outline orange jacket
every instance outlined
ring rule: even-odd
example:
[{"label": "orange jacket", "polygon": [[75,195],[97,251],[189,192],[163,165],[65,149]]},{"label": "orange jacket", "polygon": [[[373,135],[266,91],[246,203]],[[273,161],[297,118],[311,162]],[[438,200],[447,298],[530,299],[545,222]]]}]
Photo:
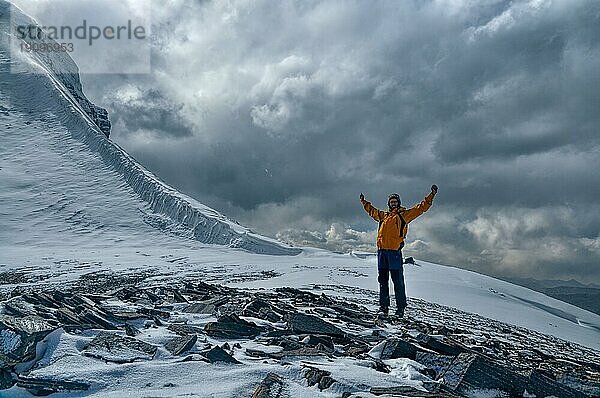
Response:
[{"label": "orange jacket", "polygon": [[415,206],[409,209],[402,207],[385,211],[379,210],[372,205],[369,201],[363,200],[361,202],[366,212],[377,221],[379,222],[379,226],[377,240],[377,245],[378,249],[384,249],[397,250],[401,248],[408,231],[408,224],[429,209],[433,203],[434,194],[430,193],[425,199]]}]

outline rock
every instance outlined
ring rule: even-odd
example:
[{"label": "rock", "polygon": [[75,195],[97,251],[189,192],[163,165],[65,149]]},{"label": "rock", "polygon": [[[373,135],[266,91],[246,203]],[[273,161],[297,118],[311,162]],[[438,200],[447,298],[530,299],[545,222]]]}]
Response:
[{"label": "rock", "polygon": [[16,381],[13,378],[11,372],[10,373],[7,369],[1,368],[0,369],[0,390],[8,389],[14,385]]},{"label": "rock", "polygon": [[244,308],[242,312],[243,316],[250,316],[270,321],[271,322],[278,322],[282,319],[281,315],[276,312],[271,304],[265,300],[261,299],[256,299],[249,302]]},{"label": "rock", "polygon": [[270,358],[281,359],[286,357],[290,357],[309,356],[307,357],[316,356],[330,356],[331,353],[330,350],[323,348],[325,346],[319,345],[315,347],[304,347],[297,349],[290,350],[286,350],[274,353],[269,354]]},{"label": "rock", "polygon": [[183,309],[183,312],[191,313],[206,314],[212,314],[215,310],[216,308],[214,304],[210,303],[200,302],[190,304]]},{"label": "rock", "polygon": [[61,79],[69,91],[85,112],[104,134],[108,138],[110,134],[111,127],[111,123],[109,119],[107,110],[92,103],[86,98],[82,91],[79,77],[75,74],[66,74],[64,73],[60,75],[68,75],[73,77],[66,79]]},{"label": "rock", "polygon": [[348,356],[358,357],[365,353],[366,353],[371,350],[371,346],[367,344],[360,342],[358,342],[354,341],[344,346],[344,353],[347,357]]},{"label": "rock", "polygon": [[451,356],[445,355],[429,352],[417,352],[415,360],[425,366],[430,371],[425,373],[435,373],[435,377],[433,374],[429,378],[435,379],[437,375],[440,375],[444,373],[447,368],[451,365],[455,358],[455,356]]},{"label": "rock", "polygon": [[359,318],[354,317],[345,315],[346,314],[341,314],[337,316],[339,319],[349,323],[352,323],[360,326],[367,327],[372,327],[376,324],[375,323],[373,319],[369,320],[363,320]]},{"label": "rock", "polygon": [[[57,294],[49,294],[46,292],[37,292],[33,299],[38,303],[46,307],[51,308],[59,308],[63,305],[64,301],[64,297]],[[59,293],[61,292],[56,292]]]},{"label": "rock", "polygon": [[321,344],[326,347],[332,350],[334,349],[334,344],[332,339],[331,336],[315,335],[309,335],[302,340],[302,344],[303,343],[309,346],[317,346],[317,344]]},{"label": "rock", "polygon": [[282,379],[277,375],[273,373],[269,373],[263,380],[253,393],[251,398],[283,398],[284,394],[284,384]]},{"label": "rock", "polygon": [[402,358],[416,359],[417,347],[414,345],[398,338],[389,338],[374,347],[369,353],[370,356],[374,358],[384,360]]},{"label": "rock", "polygon": [[448,336],[453,333],[453,331],[445,326],[441,326],[437,331],[439,335],[440,334],[443,335]]},{"label": "rock", "polygon": [[199,334],[203,333],[203,329],[199,327],[190,325],[182,324],[172,324],[168,326],[168,330],[180,335],[184,335]]},{"label": "rock", "polygon": [[121,363],[131,362],[142,359],[149,360],[153,358],[156,352],[157,347],[131,337],[122,336],[112,333],[100,333],[87,345],[82,353],[88,356],[102,359],[110,362]]},{"label": "rock", "polygon": [[85,297],[93,301],[97,304],[99,304],[104,301],[106,301],[112,299],[112,296],[103,294],[93,293],[88,293],[83,295]]},{"label": "rock", "polygon": [[153,317],[156,316],[165,318],[169,318],[170,316],[170,312],[158,309],[146,307],[142,307],[137,309],[138,313],[151,316]]},{"label": "rock", "polygon": [[381,395],[392,396],[412,397],[431,398],[460,398],[461,396],[448,391],[437,389],[434,391],[424,391],[408,385],[403,386],[383,387],[373,387],[370,389],[370,393],[377,396]]},{"label": "rock", "polygon": [[207,352],[202,354],[204,356],[212,363],[217,362],[222,362],[236,364],[242,363],[234,358],[220,347],[216,346]]},{"label": "rock", "polygon": [[152,328],[156,328],[157,326],[154,320],[146,320],[144,323],[144,328],[147,329]]},{"label": "rock", "polygon": [[533,394],[539,397],[554,396],[564,398],[585,398],[587,395],[579,391],[573,389],[565,385],[563,385],[553,380],[547,376],[536,370],[532,370],[529,375],[528,383],[526,389],[529,394]]},{"label": "rock", "polygon": [[331,376],[331,372],[327,371],[321,370],[317,368],[309,366],[305,366],[308,369],[304,376],[307,380],[309,386],[317,385],[320,390],[328,389],[335,381]]},{"label": "rock", "polygon": [[248,356],[255,358],[267,358],[271,357],[271,353],[267,353],[267,352],[255,349],[246,348],[245,353]]},{"label": "rock", "polygon": [[20,317],[29,316],[36,316],[37,314],[34,304],[27,301],[21,296],[11,297],[9,300],[3,302],[4,308],[12,315]]},{"label": "rock", "polygon": [[318,334],[341,338],[346,336],[346,333],[344,332],[336,326],[315,316],[301,313],[286,314],[286,320],[290,329],[294,332],[300,334]]},{"label": "rock", "polygon": [[165,348],[173,355],[179,355],[191,349],[195,344],[197,340],[197,335],[193,334],[194,335],[188,335],[178,336],[170,340],[165,344]]},{"label": "rock", "polygon": [[125,329],[126,335],[127,335],[132,337],[137,335],[142,332],[137,328],[134,326],[129,324],[125,324]]},{"label": "rock", "polygon": [[228,338],[248,338],[257,336],[266,329],[255,324],[242,319],[233,313],[229,315],[225,315],[218,318],[217,322],[210,322],[206,324],[204,330],[206,334],[213,337]]},{"label": "rock", "polygon": [[137,312],[129,311],[111,311],[110,313],[110,317],[115,320],[118,321],[127,321],[136,320],[140,319],[145,318],[145,315]]},{"label": "rock", "polygon": [[89,384],[81,382],[66,381],[47,379],[41,379],[25,377],[19,377],[16,384],[20,387],[28,390],[33,396],[46,396],[55,393],[60,392],[81,391],[85,391],[89,389]]},{"label": "rock", "polygon": [[110,330],[116,330],[118,327],[96,312],[92,310],[84,310],[80,316],[82,320],[91,324],[96,325],[103,329]]},{"label": "rock", "polygon": [[442,341],[437,338],[421,333],[415,337],[419,343],[423,346],[442,354],[455,356],[466,351],[464,348],[449,344]]},{"label": "rock", "polygon": [[295,334],[292,330],[288,329],[279,329],[275,330],[269,331],[264,334],[265,337],[280,337],[285,336],[296,335]]},{"label": "rock", "polygon": [[188,301],[178,290],[174,289],[172,289],[173,296],[174,300],[174,302],[179,303],[187,303]]},{"label": "rock", "polygon": [[[211,314],[215,312],[218,307],[226,303],[231,299],[227,296],[215,296],[207,300],[193,302],[184,308],[183,312],[194,313]],[[191,292],[188,289],[187,292]]]},{"label": "rock", "polygon": [[58,320],[64,325],[80,325],[87,322],[83,321],[78,315],[68,308],[64,307],[65,308],[59,308],[54,314],[57,320]]},{"label": "rock", "polygon": [[15,317],[7,315],[0,315],[0,364],[5,363],[10,365],[30,361],[36,357],[36,346],[38,342],[42,340],[51,332],[57,328],[41,318],[36,316]]},{"label": "rock", "polygon": [[527,383],[527,379],[523,376],[513,371],[508,368],[497,364],[477,354],[467,353],[461,353],[444,372],[444,384],[451,389],[459,393],[468,393],[468,391],[475,389],[494,389],[506,392],[511,396],[523,396]]},{"label": "rock", "polygon": [[386,373],[390,373],[392,369],[381,360],[377,359],[374,359],[372,365],[373,369],[374,369],[379,372]]},{"label": "rock", "polygon": [[[297,341],[292,338],[287,337],[283,337],[281,338],[276,338],[272,340],[271,339],[270,345],[276,345],[280,346],[284,349],[282,350],[288,351],[300,349],[304,347],[305,346],[301,343]],[[291,336],[294,337],[296,336]]]}]

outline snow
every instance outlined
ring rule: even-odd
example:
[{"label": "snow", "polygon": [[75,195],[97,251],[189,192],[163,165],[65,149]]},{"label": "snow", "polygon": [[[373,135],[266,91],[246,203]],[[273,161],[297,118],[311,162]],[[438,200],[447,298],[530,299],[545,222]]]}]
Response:
[{"label": "snow", "polygon": [[[50,122],[53,128],[34,134],[30,143],[35,146],[54,138],[77,141],[77,151],[91,151],[94,155],[88,159],[82,159],[67,142],[49,159],[30,156],[26,163],[32,171],[38,164],[42,167],[52,160],[60,161],[63,167],[78,166],[87,168],[88,172],[80,177],[89,177],[90,170],[101,170],[119,175],[119,181],[127,183],[129,191],[135,193],[148,223],[160,224],[163,228],[176,227],[180,232],[200,241],[244,248],[257,253],[278,254],[297,254],[299,249],[289,247],[273,239],[255,234],[216,211],[179,192],[162,182],[137,162],[116,144],[108,140],[83,111],[69,92],[65,85],[79,86],[79,79],[61,72],[76,69],[67,54],[53,53],[46,57],[21,53],[17,48],[18,42],[16,38],[8,43],[9,26],[2,25],[2,74],[9,77],[3,86],[10,98],[7,108],[17,112],[10,119],[17,117],[21,120],[26,116],[17,111],[22,110],[34,117],[29,126],[42,122],[40,128]],[[11,18],[20,24],[35,23],[14,7]],[[19,170],[9,170],[10,175],[7,182],[18,184],[22,180]],[[13,141],[4,141],[6,152],[18,146]],[[9,4],[2,0],[0,12],[5,14]],[[63,204],[68,198],[61,197],[55,202]],[[10,127],[15,131],[21,130],[18,124]],[[98,175],[94,182],[101,182],[102,176]],[[94,184],[93,188],[98,189],[104,185]],[[20,155],[21,165],[26,160]],[[79,182],[70,180],[71,184]],[[34,152],[29,155],[39,155]]]},{"label": "snow", "polygon": [[[252,290],[266,290],[287,286],[349,297],[375,309],[378,295],[376,257],[369,253],[339,254],[315,248],[292,248],[270,238],[258,235],[223,215],[166,185],[100,132],[65,89],[65,82],[44,59],[29,57],[19,59],[9,56],[6,26],[1,27],[0,54],[0,187],[0,274],[19,273],[19,282],[0,285],[0,292],[43,283],[55,287],[75,282],[89,274],[145,275],[144,284],[178,280],[199,280]],[[88,397],[246,396],[272,370],[292,381],[286,387],[290,397],[339,397],[342,385],[358,387],[376,380],[378,386],[397,385],[398,381],[418,387],[424,377],[417,371],[419,363],[406,359],[385,361],[393,370],[386,376],[357,361],[296,358],[286,360],[286,365],[246,357],[239,351],[234,355],[243,365],[210,364],[199,361],[183,362],[160,347],[154,360],[115,365],[80,353],[98,331],[77,335],[62,331],[53,333],[40,347],[35,376],[60,376],[76,381],[93,381]],[[600,350],[600,316],[528,289],[470,271],[417,260],[417,264],[404,267],[408,298],[418,298],[516,325]],[[300,370],[311,363],[330,372],[339,384],[321,393],[316,386],[308,388]],[[146,328],[139,339],[158,346],[173,335],[161,329]],[[215,317],[188,314],[189,324],[201,327]],[[30,397],[29,393],[16,387],[0,392],[0,396]],[[14,346],[16,337],[1,333],[3,351]],[[54,67],[70,63],[64,56],[52,59]],[[224,343],[216,338],[196,342],[197,349],[208,343]],[[245,342],[244,348],[270,349],[255,342]],[[8,73],[16,62],[23,73]],[[0,12],[6,10],[6,2],[0,0]],[[479,396],[493,396],[494,392],[478,392]],[[71,397],[76,395],[58,393],[53,397]]]}]

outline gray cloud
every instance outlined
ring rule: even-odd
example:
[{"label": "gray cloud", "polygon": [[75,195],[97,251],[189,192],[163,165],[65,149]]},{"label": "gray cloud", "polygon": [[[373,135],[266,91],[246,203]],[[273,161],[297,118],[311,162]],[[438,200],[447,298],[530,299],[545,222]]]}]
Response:
[{"label": "gray cloud", "polygon": [[[599,108],[600,104],[600,3],[592,0],[564,1],[489,1],[474,3],[466,1],[390,2],[367,3],[360,1],[205,2],[175,1],[172,7],[153,9],[153,75],[84,76],[84,88],[100,105],[108,107],[117,123],[111,136],[151,170],[176,187],[259,231],[282,239],[339,250],[374,247],[376,224],[365,215],[356,198],[361,191],[381,207],[388,192],[399,191],[406,206],[419,202],[435,182],[441,187],[435,206],[411,227],[406,254],[447,264],[454,264],[490,274],[541,277],[571,277],[599,283],[597,267],[600,224],[600,176]],[[138,96],[132,101],[127,95],[134,87]]]},{"label": "gray cloud", "polygon": [[185,114],[184,105],[174,103],[166,97],[158,89],[140,87],[132,85],[125,85],[118,88],[109,95],[105,96],[106,100],[102,102],[111,113],[113,123],[122,135],[139,134],[145,135],[154,134],[163,137],[184,137],[193,135],[193,129]]}]

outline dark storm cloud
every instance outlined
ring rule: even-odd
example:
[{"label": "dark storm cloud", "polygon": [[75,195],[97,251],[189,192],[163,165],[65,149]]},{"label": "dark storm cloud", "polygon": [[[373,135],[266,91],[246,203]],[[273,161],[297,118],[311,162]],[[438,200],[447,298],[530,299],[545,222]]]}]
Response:
[{"label": "dark storm cloud", "polygon": [[103,104],[111,113],[113,122],[122,134],[151,133],[164,137],[184,137],[194,135],[191,126],[184,114],[184,106],[173,102],[162,94],[159,90],[152,88],[140,88],[129,84],[121,87],[113,94],[107,96]]},{"label": "dark storm cloud", "polygon": [[361,190],[380,208],[389,192],[399,191],[406,206],[420,202],[433,182],[441,186],[436,205],[412,226],[406,254],[498,275],[520,275],[538,277],[569,277],[598,282],[600,211],[596,203],[600,193],[600,133],[600,3],[593,1],[440,1],[421,2],[312,1],[200,2],[175,1],[171,7],[153,9],[153,76],[84,76],[84,88],[120,122],[110,136],[166,181],[260,232],[294,242],[339,250],[374,248],[376,223],[364,213],[357,199]]}]

